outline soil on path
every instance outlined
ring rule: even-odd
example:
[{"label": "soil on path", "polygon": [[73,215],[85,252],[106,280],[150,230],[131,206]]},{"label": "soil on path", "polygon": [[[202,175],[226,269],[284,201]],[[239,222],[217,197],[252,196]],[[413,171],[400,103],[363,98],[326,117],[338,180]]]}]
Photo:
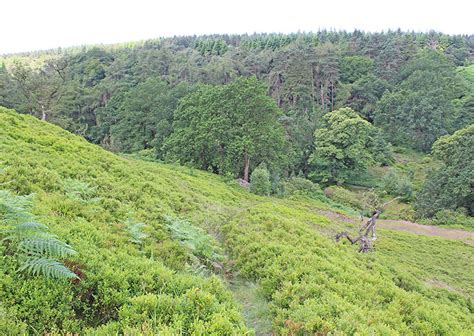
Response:
[{"label": "soil on path", "polygon": [[[379,228],[404,231],[420,235],[432,236],[436,236],[451,239],[460,240],[469,244],[474,245],[474,232],[458,229],[452,229],[429,225],[425,225],[403,220],[378,219],[376,226]],[[330,211],[325,210],[319,212],[331,219],[332,219],[347,223],[358,224],[357,220],[342,214]]]}]

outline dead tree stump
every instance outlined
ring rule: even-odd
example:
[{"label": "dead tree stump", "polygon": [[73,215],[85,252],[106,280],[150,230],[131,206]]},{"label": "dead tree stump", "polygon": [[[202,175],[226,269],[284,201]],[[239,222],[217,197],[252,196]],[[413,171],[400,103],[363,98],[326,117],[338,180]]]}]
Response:
[{"label": "dead tree stump", "polygon": [[[354,239],[350,237],[349,233],[345,231],[337,234],[335,238],[337,242],[342,238],[346,238],[352,244],[359,243],[359,252],[364,253],[372,251],[373,247],[372,241],[376,240],[375,228],[376,220],[379,216],[382,210],[377,210],[373,212],[373,213],[371,218],[367,221],[365,225],[360,228],[358,237]],[[369,232],[372,232],[372,236],[370,239],[368,236]]]}]

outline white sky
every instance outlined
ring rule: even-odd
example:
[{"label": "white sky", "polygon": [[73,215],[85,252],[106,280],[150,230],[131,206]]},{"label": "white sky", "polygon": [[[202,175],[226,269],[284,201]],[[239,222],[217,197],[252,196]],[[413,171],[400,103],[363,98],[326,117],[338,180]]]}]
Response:
[{"label": "white sky", "polygon": [[316,0],[312,1],[294,0],[237,0],[232,1],[220,0],[130,0],[124,1],[92,0],[4,0],[0,4],[0,54],[25,51],[90,44],[124,42],[164,36],[221,33],[236,33],[316,31],[320,29],[345,29],[350,31],[355,28],[367,31],[379,31],[393,29],[424,31],[434,30],[452,34],[474,34],[474,0],[378,0]]}]

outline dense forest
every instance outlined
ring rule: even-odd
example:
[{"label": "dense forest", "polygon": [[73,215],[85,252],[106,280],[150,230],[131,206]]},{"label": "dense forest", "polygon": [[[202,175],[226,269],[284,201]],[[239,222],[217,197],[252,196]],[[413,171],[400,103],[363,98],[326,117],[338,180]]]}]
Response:
[{"label": "dense forest", "polygon": [[[392,160],[391,145],[411,148],[419,152],[430,153],[433,143],[439,138],[471,125],[474,121],[474,41],[472,36],[452,36],[439,33],[412,33],[397,31],[378,33],[321,31],[317,33],[195,36],[167,38],[119,45],[83,47],[4,56],[0,68],[0,105],[52,122],[112,151],[121,152],[148,151],[147,155],[166,162],[179,162],[217,173],[249,180],[251,172],[260,165],[265,165],[273,181],[297,175],[325,185],[349,183],[360,179],[369,166],[390,164]],[[418,214],[433,216],[433,210],[426,208],[435,195],[445,194],[446,201],[438,206],[453,210],[460,207],[473,214],[469,183],[448,203],[453,185],[436,191],[427,185],[418,204]],[[469,163],[471,153],[461,153]],[[466,175],[472,176],[472,165],[460,169],[471,169]]]},{"label": "dense forest", "polygon": [[[185,36],[111,45],[87,46],[0,56],[0,334],[171,335],[328,335],[337,334],[384,335],[472,335],[474,328],[473,309],[474,177],[474,36],[394,31],[371,33],[322,31],[314,33]],[[364,253],[358,253],[351,241],[338,241],[338,235],[360,232],[365,219],[376,227]]]}]

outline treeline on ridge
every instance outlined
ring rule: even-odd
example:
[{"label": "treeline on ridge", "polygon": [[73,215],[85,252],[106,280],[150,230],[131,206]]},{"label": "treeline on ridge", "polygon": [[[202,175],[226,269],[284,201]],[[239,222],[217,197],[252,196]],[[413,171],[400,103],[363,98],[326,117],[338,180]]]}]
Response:
[{"label": "treeline on ridge", "polygon": [[[474,52],[474,38],[470,36],[453,36],[436,33],[415,33],[396,31],[378,33],[321,31],[316,33],[194,36],[167,38],[119,45],[76,48],[47,52],[5,56],[0,63],[0,105],[33,115],[63,127],[111,150],[121,152],[149,151],[157,159],[188,164],[217,173],[247,179],[256,167],[266,165],[273,180],[297,174],[324,184],[339,184],[347,182],[370,165],[391,163],[390,143],[428,153],[437,139],[474,123],[474,68],[471,64]],[[425,199],[417,202],[423,215],[434,215],[427,207],[431,198],[444,192],[427,185],[421,194]],[[455,203],[445,202],[445,208],[466,207],[468,196],[463,193]],[[457,165],[466,177],[472,175],[472,167]],[[472,150],[465,147],[460,156],[472,158]]]}]

